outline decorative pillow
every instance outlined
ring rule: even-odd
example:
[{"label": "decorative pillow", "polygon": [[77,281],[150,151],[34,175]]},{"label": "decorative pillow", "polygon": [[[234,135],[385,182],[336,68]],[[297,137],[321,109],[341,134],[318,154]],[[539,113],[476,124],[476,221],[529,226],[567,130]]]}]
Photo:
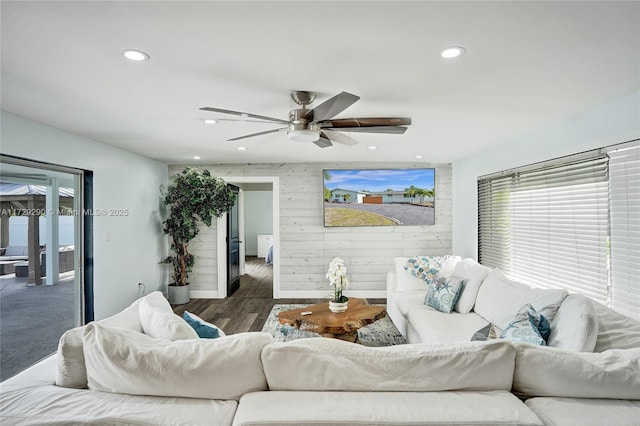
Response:
[{"label": "decorative pillow", "polygon": [[409,271],[404,268],[404,264],[405,265],[408,259],[407,257],[396,257],[394,259],[396,276],[396,291],[401,292],[419,290],[426,291],[427,287],[425,281],[412,275]]},{"label": "decorative pillow", "polygon": [[455,278],[463,279],[465,282],[464,288],[454,308],[458,313],[470,313],[475,304],[477,295],[481,285],[491,270],[491,269],[480,264],[473,259],[469,258],[465,258],[456,264],[451,276]]},{"label": "decorative pillow", "polygon": [[464,285],[464,281],[460,279],[440,277],[435,279],[428,289],[424,302],[424,304],[444,313],[451,313],[454,306]]},{"label": "decorative pillow", "polygon": [[491,323],[486,326],[475,332],[471,338],[471,341],[485,341],[499,338],[498,337],[495,328],[494,324]]},{"label": "decorative pillow", "polygon": [[405,270],[409,271],[412,275],[425,281],[427,285],[430,285],[437,276],[439,271],[448,259],[448,256],[417,256],[408,259],[404,266]]},{"label": "decorative pillow", "polygon": [[[245,393],[267,390],[267,384],[261,361],[261,353],[264,347],[273,341],[273,337],[266,333],[242,333],[217,339],[205,339],[169,341],[134,332],[124,329],[103,327],[98,324],[89,324],[84,332],[83,339],[89,389],[102,392],[210,399],[238,399]],[[187,327],[186,322],[178,317]]]},{"label": "decorative pillow", "polygon": [[164,297],[161,299],[154,299],[152,300],[144,299],[140,301],[139,308],[140,320],[144,333],[154,338],[172,340],[197,339],[199,337],[195,330],[190,326],[184,320],[174,313],[168,301]]},{"label": "decorative pillow", "polygon": [[542,337],[538,328],[540,320],[540,316],[530,304],[526,304],[517,312],[515,317],[504,330],[500,336],[501,339],[506,339],[515,342],[527,343],[544,346],[547,344]]},{"label": "decorative pillow", "polygon": [[[582,352],[593,352],[599,335],[599,318],[593,304],[590,299],[582,295],[572,294],[567,297],[560,307],[555,317],[550,335],[547,340],[547,345],[562,349],[571,350]],[[635,325],[637,330],[640,331],[640,327],[636,324],[625,324],[621,329],[633,330]],[[607,322],[606,325],[621,326],[613,322]]]},{"label": "decorative pillow", "polygon": [[214,325],[203,320],[194,314],[187,311],[184,311],[183,316],[184,320],[194,329],[200,338],[208,338],[210,339],[225,336],[224,332],[218,327]]}]

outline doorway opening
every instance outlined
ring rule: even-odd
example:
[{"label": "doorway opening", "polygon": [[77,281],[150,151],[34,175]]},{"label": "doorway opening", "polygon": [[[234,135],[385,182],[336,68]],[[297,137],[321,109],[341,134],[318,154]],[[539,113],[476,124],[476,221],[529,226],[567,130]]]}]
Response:
[{"label": "doorway opening", "polygon": [[234,297],[269,297],[278,298],[279,288],[279,269],[280,265],[279,252],[279,177],[253,177],[246,176],[242,177],[225,177],[225,182],[238,188],[237,209],[218,219],[218,298],[225,298],[231,294],[228,290],[228,282],[235,274],[232,259],[235,255],[234,250],[228,246],[233,237],[229,230],[229,224],[234,222],[233,216],[237,214],[238,258],[239,289],[234,293]]}]

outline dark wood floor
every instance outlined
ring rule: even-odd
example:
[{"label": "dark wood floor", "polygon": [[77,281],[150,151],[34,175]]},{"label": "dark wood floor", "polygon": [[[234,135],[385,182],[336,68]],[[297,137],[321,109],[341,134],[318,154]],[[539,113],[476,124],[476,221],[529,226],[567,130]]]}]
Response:
[{"label": "dark wood floor", "polygon": [[[272,299],[272,266],[266,264],[263,258],[246,257],[246,273],[241,276],[240,287],[233,295],[224,299],[192,299],[188,304],[173,306],[174,312],[180,316],[186,310],[197,315],[203,319],[218,326],[227,334],[232,334],[249,331],[261,331],[267,317],[274,305],[279,304],[297,303],[302,304],[313,304],[325,302],[329,299]],[[370,299],[369,303],[385,303],[385,299]]]}]

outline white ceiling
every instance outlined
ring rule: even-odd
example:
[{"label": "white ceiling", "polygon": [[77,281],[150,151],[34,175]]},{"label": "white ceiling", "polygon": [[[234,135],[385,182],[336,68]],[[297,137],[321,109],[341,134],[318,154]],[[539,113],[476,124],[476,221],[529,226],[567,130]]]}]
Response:
[{"label": "white ceiling", "polygon": [[[202,156],[201,162],[414,161],[419,153],[426,162],[452,162],[640,89],[640,2],[589,1],[506,2],[422,2],[376,1],[328,2],[113,1],[25,2],[1,1],[2,106],[4,110],[169,163],[197,163],[192,156]],[[411,116],[413,123],[404,135],[353,134],[360,144],[321,149],[312,144],[291,142],[283,132],[230,143],[225,139],[280,126],[271,124],[232,122],[204,125],[202,119],[226,116],[198,111],[205,105],[286,119],[292,104],[288,95],[292,89],[317,91],[319,102],[344,90],[362,98],[338,117]],[[131,63],[120,55],[125,48],[142,49],[152,57],[147,63]],[[454,61],[441,59],[440,50],[451,45],[465,46],[467,53]]]}]

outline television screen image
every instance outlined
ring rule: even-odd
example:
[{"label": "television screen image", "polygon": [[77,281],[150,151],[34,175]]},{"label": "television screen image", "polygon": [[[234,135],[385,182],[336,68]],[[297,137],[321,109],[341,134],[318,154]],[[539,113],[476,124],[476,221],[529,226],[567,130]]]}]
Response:
[{"label": "television screen image", "polygon": [[433,225],[435,221],[435,169],[431,168],[421,169],[323,169],[324,227],[373,226]]}]

